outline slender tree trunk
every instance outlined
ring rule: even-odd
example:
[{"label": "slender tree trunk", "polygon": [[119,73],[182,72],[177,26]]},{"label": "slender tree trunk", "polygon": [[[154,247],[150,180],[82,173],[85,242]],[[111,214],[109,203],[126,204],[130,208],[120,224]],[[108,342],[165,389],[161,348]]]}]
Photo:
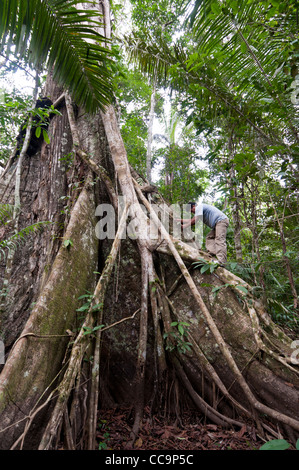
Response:
[{"label": "slender tree trunk", "polygon": [[[243,261],[242,249],[241,240],[241,224],[240,209],[238,189],[235,183],[235,170],[234,165],[232,162],[229,177],[229,181],[228,179],[230,189],[233,191],[232,209],[232,213],[234,233],[234,240],[236,256],[236,260],[239,262]],[[228,143],[228,149],[230,160],[233,161],[235,153],[233,136],[235,135],[233,129],[230,133],[230,137]]]},{"label": "slender tree trunk", "polygon": [[261,286],[265,293],[264,268],[262,265],[259,268],[259,278],[258,280],[255,265],[255,259],[259,264],[261,260],[259,245],[259,236],[257,228],[257,201],[256,197],[257,191],[257,187],[252,183],[250,187],[246,184],[250,197],[249,202],[249,209],[248,206],[248,202],[245,196],[245,189],[243,185],[243,200],[244,214],[246,221],[247,226],[250,230],[252,234],[252,240],[251,244],[252,248],[252,258],[253,262],[252,267],[252,273],[254,280],[256,286]]},{"label": "slender tree trunk", "polygon": [[146,174],[148,182],[151,183],[152,179],[151,176],[152,154],[153,129],[154,116],[155,112],[156,96],[156,85],[154,80],[153,88],[151,96],[151,100],[149,117],[148,130],[147,150],[146,167]]},{"label": "slender tree trunk", "polygon": [[234,233],[234,240],[236,256],[236,260],[242,264],[243,259],[241,239],[241,231],[242,227],[241,224],[240,211],[239,198],[238,191],[236,186],[233,182],[235,175],[234,170],[232,166],[230,173],[229,184],[234,193],[232,205],[232,213]]},{"label": "slender tree trunk", "polygon": [[[253,183],[252,186],[252,206],[251,211],[252,227],[252,231],[254,251],[258,262],[260,264],[261,260],[259,245],[259,239],[257,227],[257,219],[258,221],[257,212],[257,200],[255,196],[258,194],[258,189]],[[265,291],[264,268],[262,264],[259,268],[259,284],[263,289],[264,293]]]},{"label": "slender tree trunk", "polygon": [[270,191],[268,191],[268,192],[272,205],[279,228],[280,237],[282,246],[283,258],[285,262],[286,269],[288,278],[290,283],[291,291],[293,296],[294,308],[296,311],[298,308],[298,296],[297,292],[289,259],[286,255],[287,251],[287,249],[285,237],[283,227],[283,218],[281,222],[281,220],[278,216]]}]

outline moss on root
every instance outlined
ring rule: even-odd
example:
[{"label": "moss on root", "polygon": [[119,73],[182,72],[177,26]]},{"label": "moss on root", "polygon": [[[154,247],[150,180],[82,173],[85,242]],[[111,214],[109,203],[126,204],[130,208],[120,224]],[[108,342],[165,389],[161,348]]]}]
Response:
[{"label": "moss on root", "polygon": [[[48,280],[35,305],[24,329],[22,335],[33,333],[38,337],[28,336],[17,342],[1,374],[0,391],[0,412],[5,414],[5,409],[10,402],[21,403],[24,410],[24,400],[28,403],[30,399],[41,395],[51,383],[61,368],[66,349],[66,344],[69,340],[66,336],[66,330],[74,327],[76,316],[76,310],[79,306],[78,297],[94,287],[98,242],[95,235],[95,223],[93,219],[94,209],[94,200],[90,193],[83,190],[77,202],[77,207],[73,212],[65,237],[72,240],[72,246],[66,248],[62,245],[52,267]],[[47,335],[57,335],[57,337],[47,337]]]}]

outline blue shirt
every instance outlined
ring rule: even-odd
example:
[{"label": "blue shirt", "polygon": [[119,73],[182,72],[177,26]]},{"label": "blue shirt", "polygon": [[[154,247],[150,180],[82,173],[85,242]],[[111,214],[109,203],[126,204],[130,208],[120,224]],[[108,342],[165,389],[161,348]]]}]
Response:
[{"label": "blue shirt", "polygon": [[200,204],[196,206],[195,213],[195,217],[200,216],[202,219],[205,225],[206,225],[213,229],[218,222],[220,221],[228,218],[224,213],[215,207],[207,204]]}]

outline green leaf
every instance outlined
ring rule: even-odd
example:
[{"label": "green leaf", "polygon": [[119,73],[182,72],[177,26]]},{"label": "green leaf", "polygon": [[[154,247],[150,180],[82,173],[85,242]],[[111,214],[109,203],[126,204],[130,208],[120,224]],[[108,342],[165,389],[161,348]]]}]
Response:
[{"label": "green leaf", "polygon": [[232,270],[236,268],[237,268],[238,264],[237,262],[231,262],[230,265],[230,269]]},{"label": "green leaf", "polygon": [[[10,250],[15,249],[19,245],[25,241],[26,237],[30,234],[34,233],[36,230],[41,229],[46,225],[51,224],[51,222],[47,221],[46,222],[42,221],[35,224],[28,226],[4,240],[0,240],[0,251],[5,257],[5,252],[2,250],[6,249]],[[0,214],[1,216],[1,212],[0,210]],[[1,260],[1,255],[0,258]]]},{"label": "green leaf", "polygon": [[286,440],[282,439],[275,439],[277,440],[272,440],[268,442],[261,446],[259,450],[285,450],[289,448],[290,446],[290,445]]},{"label": "green leaf", "polygon": [[46,130],[43,130],[43,137],[46,143],[49,144],[50,142],[50,140],[48,134]]},{"label": "green leaf", "polygon": [[209,270],[210,269],[210,265],[206,264],[208,265],[204,265],[200,270],[201,273],[203,273]]},{"label": "green leaf", "polygon": [[237,285],[236,288],[237,288],[246,294],[248,293],[248,291],[245,287],[241,285]]},{"label": "green leaf", "polygon": [[222,11],[220,5],[219,5],[217,0],[212,3],[211,4],[211,8],[212,12],[216,14],[217,15],[221,14]]},{"label": "green leaf", "polygon": [[184,335],[185,331],[181,323],[180,325],[179,323],[178,327],[178,331],[179,331],[181,335]]},{"label": "green leaf", "polygon": [[78,297],[78,301],[79,300],[86,298],[90,298],[93,296],[90,294],[83,294],[85,295],[80,295],[82,296]]},{"label": "green leaf", "polygon": [[86,303],[80,307],[81,308],[76,309],[76,311],[81,312],[88,310],[90,307],[90,303],[88,303],[90,302]]},{"label": "green leaf", "polygon": [[238,2],[235,0],[231,1],[230,1],[229,5],[232,10],[234,14],[237,14],[238,10]]},{"label": "green leaf", "polygon": [[225,286],[216,286],[218,287],[214,287],[212,290],[212,293],[216,293],[217,292],[223,287]]},{"label": "green leaf", "polygon": [[64,241],[63,244],[64,247],[67,248],[71,246],[73,246],[73,241],[70,239],[68,239]]},{"label": "green leaf", "polygon": [[94,311],[97,311],[102,309],[103,305],[103,303],[99,303],[95,305],[92,307],[93,312]]},{"label": "green leaf", "polygon": [[240,46],[242,53],[246,53],[247,51],[247,46],[245,42],[242,42]]},{"label": "green leaf", "polygon": [[83,335],[88,335],[92,334],[93,330],[91,327],[83,327],[84,332]]},{"label": "green leaf", "polygon": [[210,272],[213,273],[218,267],[219,266],[217,262],[215,265],[213,263],[210,267]]},{"label": "green leaf", "polygon": [[37,127],[35,131],[35,134],[37,138],[39,138],[41,134],[41,127]]},{"label": "green leaf", "polygon": [[104,324],[100,325],[99,325],[95,327],[94,327],[92,331],[96,331],[103,328],[104,326]]}]

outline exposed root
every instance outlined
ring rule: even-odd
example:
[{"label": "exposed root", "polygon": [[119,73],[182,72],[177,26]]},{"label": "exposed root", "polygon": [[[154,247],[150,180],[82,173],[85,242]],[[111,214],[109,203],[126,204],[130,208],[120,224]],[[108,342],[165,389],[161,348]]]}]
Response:
[{"label": "exposed root", "polygon": [[[94,311],[94,307],[97,306],[99,300],[104,296],[120,244],[121,237],[126,222],[127,214],[127,209],[123,213],[119,226],[110,254],[107,259],[105,267],[95,290],[93,301],[83,325],[73,345],[68,367],[61,382],[58,387],[58,398],[55,407],[45,430],[39,446],[39,450],[46,450],[50,449],[53,440],[57,433],[58,427],[63,416],[70,393],[73,388],[76,378],[79,374],[84,354],[88,345],[88,337],[85,332],[92,330],[95,324]],[[93,420],[90,427],[92,435],[95,424]],[[96,396],[97,389],[93,392]],[[92,403],[94,409],[94,399]]]},{"label": "exposed root", "polygon": [[269,348],[262,340],[261,336],[266,335],[261,328],[259,322],[258,317],[254,308],[252,307],[246,301],[248,311],[252,322],[252,327],[256,342],[260,350],[265,352],[271,357],[275,359],[281,363],[290,370],[299,376],[299,370],[289,364],[290,360],[279,355]]},{"label": "exposed root", "polygon": [[185,372],[184,371],[182,366],[178,359],[172,356],[172,359],[175,369],[189,393],[193,401],[198,408],[202,413],[205,416],[210,420],[216,424],[221,425],[224,429],[230,426],[234,426],[242,428],[244,424],[240,421],[235,420],[228,417],[222,414],[215,409],[204,400],[198,394],[194,389]]},{"label": "exposed root", "polygon": [[[106,264],[95,291],[94,296],[94,303],[97,307],[97,313],[95,321],[98,326],[101,326],[103,319],[103,308],[105,295],[116,259],[117,254],[119,251],[122,235],[126,224],[128,205],[124,209],[117,233],[108,258],[106,260]],[[95,448],[97,417],[99,382],[100,353],[101,329],[98,329],[96,335],[91,381],[91,388],[89,402],[89,421],[88,444],[88,449],[92,450]]]},{"label": "exposed root", "polygon": [[[229,392],[225,386],[209,360],[208,360],[198,344],[194,339],[191,333],[187,330],[187,337],[188,341],[192,344],[192,349],[201,366],[203,367],[207,374],[211,379],[213,383],[217,386],[222,393],[225,398],[229,401],[238,409],[240,413],[248,418],[251,417],[251,413],[245,408],[229,394]],[[177,317],[175,309],[173,304],[168,297],[164,294],[162,294],[169,305],[171,309]]]},{"label": "exposed root", "polygon": [[152,408],[157,397],[158,391],[160,388],[160,384],[162,384],[164,375],[167,370],[167,366],[164,347],[162,335],[159,323],[159,315],[157,293],[158,286],[157,285],[158,279],[154,269],[153,263],[153,259],[151,256],[150,260],[149,271],[149,282],[150,302],[153,321],[154,327],[154,356],[155,366],[154,368],[155,372],[154,387],[153,396],[151,402]]},{"label": "exposed root", "polygon": [[145,374],[146,354],[148,331],[148,294],[149,280],[148,275],[149,269],[149,265],[152,261],[150,259],[153,255],[143,246],[140,247],[141,261],[141,280],[142,284],[141,297],[141,305],[140,326],[138,350],[137,356],[136,379],[136,395],[135,418],[131,434],[132,441],[129,445],[133,445],[137,436],[143,416],[144,404],[144,384]]},{"label": "exposed root", "polygon": [[119,209],[118,208],[118,202],[116,193],[112,182],[104,168],[87,155],[87,153],[83,151],[80,142],[79,134],[70,97],[67,95],[65,95],[65,100],[68,117],[69,122],[72,135],[74,149],[77,154],[88,166],[93,172],[99,176],[104,183],[112,204],[115,210]]},{"label": "exposed root", "polygon": [[[19,437],[14,443],[11,448],[11,450],[18,448],[22,449],[24,444],[25,438],[33,422],[36,415],[51,402],[51,400],[55,399],[56,397],[57,388],[51,391],[48,396],[44,402],[42,402],[43,397],[47,394],[49,390],[58,377],[63,373],[61,369],[54,379],[44,391],[37,402],[34,406],[30,412],[28,416],[25,417],[21,420],[17,422],[13,423],[9,426],[5,428],[0,431],[1,433],[6,431],[10,427],[14,426],[18,426],[22,421],[27,421],[23,432]],[[42,403],[39,405],[40,401]]]},{"label": "exposed root", "polygon": [[[229,402],[238,410],[240,415],[250,420],[255,419],[259,431],[260,437],[265,438],[265,431],[276,438],[280,437],[277,433],[265,423],[260,420],[255,409],[248,410],[235,399],[229,392],[212,365],[201,350],[199,345],[194,339],[191,333],[187,330],[187,339],[192,345],[192,354],[198,358],[199,363],[209,377],[211,378],[212,384],[216,385],[221,392],[223,397]],[[226,422],[221,424],[225,427],[228,423],[234,426],[240,427],[244,426],[244,422],[231,419],[217,412],[215,408],[220,402],[220,400],[216,401],[212,408],[196,393],[183,369],[183,364],[185,360],[185,354],[180,354],[180,360],[176,359],[172,361],[178,374],[189,392],[192,399],[198,407],[209,419],[217,424],[222,419]],[[173,304],[162,288],[159,285],[158,294],[160,307],[166,331],[170,332],[170,324],[171,322],[170,309],[173,313],[175,318],[178,319],[177,313]],[[260,349],[259,346],[249,362],[259,353]],[[249,363],[244,368],[245,370]]]},{"label": "exposed root", "polygon": [[299,431],[299,421],[291,417],[279,412],[257,400],[247,383],[237,365],[216,324],[211,314],[205,304],[190,274],[177,250],[174,245],[173,241],[149,203],[140,190],[138,185],[135,181],[135,186],[139,199],[145,206],[151,215],[152,218],[159,228],[161,235],[165,240],[182,273],[193,296],[198,305],[200,310],[204,316],[209,327],[221,351],[236,379],[243,391],[252,409],[266,414],[272,418],[285,424]]},{"label": "exposed root", "polygon": [[[232,425],[243,427],[244,423],[227,417],[223,415],[206,402],[197,394],[183,369],[181,362],[184,362],[184,355],[182,354],[179,360],[176,356],[171,354],[171,360],[174,365],[176,371],[189,393],[192,399],[201,412],[216,424],[220,424],[225,427]],[[201,365],[211,378],[213,383],[217,385],[225,397],[229,399],[240,411],[244,415],[250,418],[251,414],[231,396],[220,379],[218,375],[189,332],[187,332],[188,340],[192,343],[193,353],[195,353]],[[159,288],[158,294],[160,301],[160,306],[165,327],[165,331],[169,333],[171,328],[171,323],[170,308],[176,316],[176,313],[172,303],[163,290]]]}]

